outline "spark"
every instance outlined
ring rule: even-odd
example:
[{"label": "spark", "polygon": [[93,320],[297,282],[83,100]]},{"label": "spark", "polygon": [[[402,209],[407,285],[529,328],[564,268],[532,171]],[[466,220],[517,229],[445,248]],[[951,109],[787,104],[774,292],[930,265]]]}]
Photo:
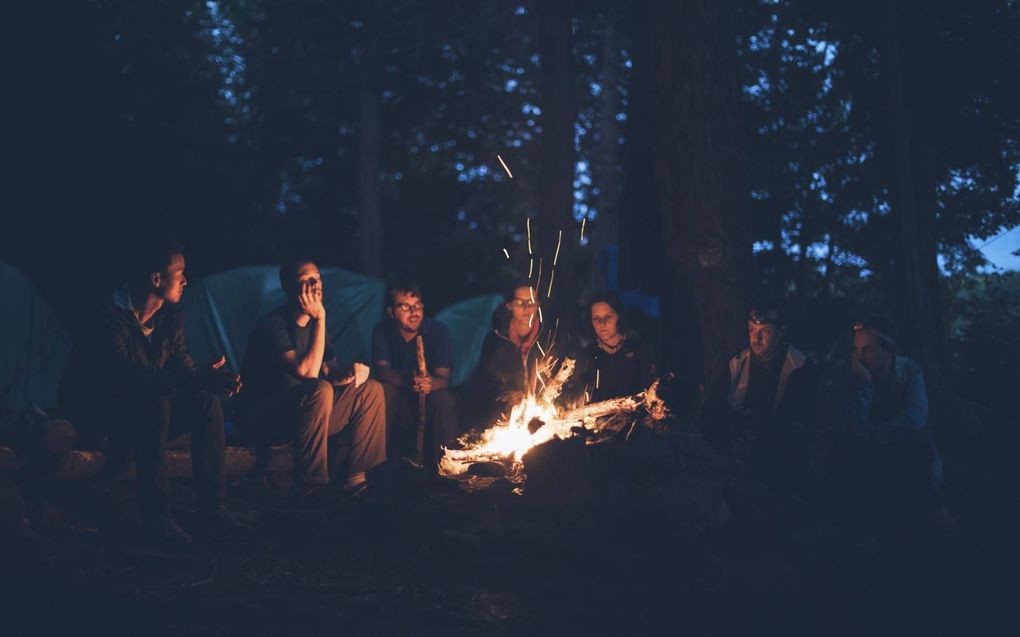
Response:
[{"label": "spark", "polygon": [[505,248],[503,248],[503,251],[505,255],[508,260],[510,259],[510,256],[508,250]]},{"label": "spark", "polygon": [[588,404],[586,403],[590,402],[590,396],[588,391],[586,390],[584,391],[585,403]]},{"label": "spark", "polygon": [[597,368],[596,371],[595,388],[598,389],[600,385],[600,369]]},{"label": "spark", "polygon": [[537,372],[536,376],[538,380],[542,383],[543,391],[546,387],[546,384],[542,377],[541,372],[541,370],[536,370]]},{"label": "spark", "polygon": [[529,280],[531,278],[533,274],[534,260],[532,257],[530,260],[529,258],[529,272],[528,276]]},{"label": "spark", "polygon": [[[542,311],[540,305],[538,308],[538,314],[540,323],[543,323],[544,321],[542,315]],[[534,315],[535,314],[531,315],[534,316]]]},{"label": "spark", "polygon": [[583,216],[582,221],[580,233],[580,241],[583,242],[584,240],[584,234],[586,219],[587,218]]},{"label": "spark", "polygon": [[537,277],[535,287],[536,289],[540,289],[541,285],[541,281],[543,265],[543,259],[544,258],[540,257],[538,266]]},{"label": "spark", "polygon": [[529,318],[529,330],[531,329],[533,322],[535,314],[531,314]]},{"label": "spark", "polygon": [[548,287],[547,294],[547,298],[551,298],[551,293],[553,285],[555,275],[555,271],[554,268],[551,272]]},{"label": "spark", "polygon": [[543,359],[546,355],[545,351],[542,347],[539,341],[536,340],[535,345],[539,348],[541,355],[542,353]]},{"label": "spark", "polygon": [[535,303],[534,288],[533,289],[530,285],[529,288],[529,293],[530,299],[532,303]]},{"label": "spark", "polygon": [[562,230],[559,230],[558,237],[557,245],[554,256],[553,264],[554,268],[557,264],[562,238],[562,234],[563,234]]},{"label": "spark", "polygon": [[513,179],[513,176],[510,170],[507,165],[499,154],[497,154],[497,158],[508,175],[510,179]]},{"label": "spark", "polygon": [[533,255],[532,246],[531,231],[531,227],[530,218],[526,218],[527,235],[527,239],[528,251],[529,255]]}]

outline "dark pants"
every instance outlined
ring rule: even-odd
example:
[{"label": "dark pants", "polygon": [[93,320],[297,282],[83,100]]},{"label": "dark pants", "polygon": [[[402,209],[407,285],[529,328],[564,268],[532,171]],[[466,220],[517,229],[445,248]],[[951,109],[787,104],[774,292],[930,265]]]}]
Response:
[{"label": "dark pants", "polygon": [[[396,454],[411,457],[415,456],[419,411],[419,396],[407,388],[382,383],[385,396],[389,448]],[[426,395],[425,410],[425,428],[424,459],[426,465],[434,467],[438,464],[441,452],[440,446],[448,444],[459,435],[459,425],[456,401],[452,392],[448,390],[435,390]]]},{"label": "dark pants", "polygon": [[201,508],[208,510],[222,504],[224,496],[224,417],[221,403],[217,397],[206,393],[193,393],[174,398],[133,396],[110,402],[105,408],[93,408],[79,417],[86,432],[109,436],[112,454],[127,450],[134,451],[140,509],[144,518],[169,513],[169,486],[167,460],[167,441],[189,433],[190,439],[194,487]]},{"label": "dark pants", "polygon": [[931,509],[934,499],[930,489],[930,473],[933,456],[929,442],[921,436],[913,436],[891,443],[882,443],[854,439],[841,441],[834,450],[833,473],[839,490],[854,519],[854,525],[867,532],[875,532],[880,524],[897,524],[911,521]]},{"label": "dark pants", "polygon": [[351,384],[335,388],[328,381],[307,379],[267,400],[251,402],[241,414],[244,433],[260,444],[271,444],[294,440],[294,476],[296,482],[306,484],[325,484],[329,482],[328,441],[331,436],[347,430],[351,437],[349,474],[362,473],[386,460],[386,435],[385,402],[382,388],[376,380],[368,380],[358,388]]}]

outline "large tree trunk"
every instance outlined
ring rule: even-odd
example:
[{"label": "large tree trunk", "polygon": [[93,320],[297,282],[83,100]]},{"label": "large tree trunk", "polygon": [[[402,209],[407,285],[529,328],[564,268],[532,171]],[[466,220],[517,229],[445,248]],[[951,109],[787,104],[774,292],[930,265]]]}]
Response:
[{"label": "large tree trunk", "polygon": [[[573,185],[575,168],[574,127],[576,116],[574,81],[571,70],[572,49],[571,4],[568,0],[548,0],[537,5],[541,67],[540,82],[542,102],[541,170],[538,182],[538,223],[534,224],[536,244],[535,254],[542,257],[543,269],[539,295],[545,305],[553,308],[561,320],[561,327],[570,325],[574,316],[574,301],[571,292],[574,287],[574,250],[578,237],[574,235],[573,204]],[[564,235],[556,264],[551,299],[547,295],[560,230]]]},{"label": "large tree trunk", "polygon": [[[382,145],[381,115],[382,107],[380,89],[376,84],[381,73],[382,66],[380,44],[376,36],[370,36],[363,52],[362,69],[359,91],[359,111],[360,115],[358,157],[358,210],[360,249],[359,264],[362,272],[372,276],[382,276],[382,222],[380,173]],[[370,27],[378,28],[377,24]]]},{"label": "large tree trunk", "polygon": [[718,377],[728,358],[747,345],[746,320],[748,305],[748,282],[752,272],[750,229],[750,202],[748,198],[743,128],[740,124],[736,45],[729,5],[711,0],[657,0],[653,3],[654,57],[657,97],[655,119],[658,133],[654,145],[656,180],[664,217],[665,240],[677,278],[690,290],[703,343],[703,376],[708,384]]},{"label": "large tree trunk", "polygon": [[878,62],[889,100],[879,147],[886,154],[885,164],[890,167],[892,209],[897,236],[893,256],[895,279],[895,305],[901,351],[918,359],[925,371],[927,388],[932,401],[955,412],[959,399],[951,388],[948,377],[948,350],[942,312],[941,283],[937,260],[935,149],[933,143],[936,128],[931,111],[934,81],[932,58],[935,29],[932,13],[919,2],[901,0],[885,5],[883,38]]}]

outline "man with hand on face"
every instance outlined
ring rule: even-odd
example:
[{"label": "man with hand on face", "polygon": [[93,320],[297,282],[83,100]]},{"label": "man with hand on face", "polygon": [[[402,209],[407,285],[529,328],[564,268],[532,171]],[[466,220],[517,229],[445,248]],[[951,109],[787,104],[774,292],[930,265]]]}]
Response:
[{"label": "man with hand on face", "polygon": [[784,341],[785,323],[775,307],[761,307],[751,311],[748,318],[749,347],[732,358],[724,372],[725,378],[716,383],[716,393],[706,406],[702,419],[702,425],[707,437],[726,451],[732,451],[747,460],[766,482],[788,486],[800,478],[808,462],[808,430],[812,414],[812,374],[805,355]]},{"label": "man with hand on face", "polygon": [[204,370],[198,370],[186,346],[181,312],[177,307],[187,283],[184,256],[180,249],[167,245],[147,248],[137,256],[126,286],[114,295],[113,302],[93,320],[82,325],[60,386],[60,402],[85,437],[108,436],[114,458],[125,457],[117,451],[134,451],[139,499],[145,533],[150,541],[162,546],[180,547],[193,541],[171,514],[166,450],[168,439],[190,433],[194,485],[204,531],[213,536],[245,536],[252,532],[223,508],[225,435],[222,405],[215,395],[232,396],[241,389],[240,377],[224,367],[224,357]]},{"label": "man with hand on face", "polygon": [[[372,358],[377,376],[386,396],[386,411],[391,449],[395,449],[410,457],[414,457],[419,405],[418,395],[424,394],[426,431],[425,463],[434,469],[439,459],[440,446],[451,442],[459,433],[457,406],[450,385],[453,362],[453,352],[448,330],[443,324],[424,317],[424,307],[419,286],[410,280],[392,284],[387,291],[387,317],[375,326],[372,341]],[[427,374],[419,374],[416,340],[419,334],[423,340]]]},{"label": "man with hand on face", "polygon": [[897,354],[890,321],[874,316],[854,324],[853,351],[846,383],[848,388],[843,436],[837,447],[837,468],[849,482],[851,502],[868,544],[876,540],[878,517],[893,516],[901,517],[933,512],[940,523],[951,518],[935,497],[943,481],[943,465],[928,428],[928,404],[922,368],[915,360]]},{"label": "man with hand on face", "polygon": [[294,487],[291,493],[296,505],[316,507],[329,506],[330,498],[322,488],[329,483],[328,438],[345,430],[351,433],[351,453],[344,491],[358,493],[366,486],[366,472],[385,460],[386,431],[384,397],[381,384],[369,378],[369,366],[356,362],[343,365],[336,359],[327,329],[321,275],[315,263],[309,260],[296,260],[281,266],[279,273],[281,285],[287,297],[287,303],[259,319],[249,339],[243,370],[247,385],[240,414],[244,429],[261,442],[281,442],[289,438],[294,441]]}]

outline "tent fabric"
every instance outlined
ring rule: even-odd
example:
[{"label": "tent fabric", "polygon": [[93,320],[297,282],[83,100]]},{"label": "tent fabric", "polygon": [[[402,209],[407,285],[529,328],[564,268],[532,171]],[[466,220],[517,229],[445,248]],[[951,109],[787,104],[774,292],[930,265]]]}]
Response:
[{"label": "tent fabric", "polygon": [[31,282],[13,267],[0,263],[0,293],[3,299],[3,311],[0,315],[0,400],[13,409],[19,411],[31,405],[47,409],[56,405],[59,380],[70,351],[71,340],[48,305]]},{"label": "tent fabric", "polygon": [[[223,272],[201,278],[189,285],[181,301],[187,339],[197,365],[207,365],[225,354],[229,368],[239,372],[242,365],[249,335],[260,317],[285,303],[285,295],[279,283],[277,266],[253,266]],[[380,280],[336,268],[322,268],[323,296],[327,314],[327,328],[333,341],[336,354],[341,361],[368,361],[372,329],[382,315],[385,286]]]},{"label": "tent fabric", "polygon": [[[3,296],[3,312],[0,317],[0,400],[19,411],[31,405],[46,408],[56,407],[59,381],[71,349],[71,339],[33,284],[14,268],[0,263],[0,292]],[[258,318],[286,302],[275,266],[253,266],[223,272],[195,279],[189,283],[182,300],[187,340],[196,363],[204,367],[225,354],[230,369],[240,370],[250,332]],[[385,285],[381,280],[336,268],[324,268],[322,272],[328,326],[337,355],[340,360],[369,362],[373,327],[383,316]],[[477,367],[482,344],[491,327],[491,314],[503,299],[498,295],[484,295],[465,300],[444,309],[434,317],[448,327],[454,351],[454,385],[465,383]]]},{"label": "tent fabric", "polygon": [[477,368],[485,336],[492,330],[492,313],[503,301],[502,295],[483,295],[459,302],[444,309],[435,316],[436,320],[443,323],[449,330],[454,351],[454,365],[452,377],[453,386],[459,385],[467,381]]},{"label": "tent fabric", "polygon": [[[242,364],[248,337],[258,318],[283,304],[285,296],[279,284],[276,266],[253,266],[227,271],[197,279],[189,284],[182,300],[186,334],[193,357],[198,365],[207,365],[225,354],[229,368],[239,372]],[[384,317],[385,284],[381,280],[337,268],[322,268],[322,273],[328,328],[338,360],[370,362],[371,338],[375,324]],[[503,299],[498,295],[484,295],[459,302],[444,309],[434,317],[449,329],[454,351],[453,384],[460,384],[468,379],[477,366],[484,337],[491,328],[491,313]]]}]

